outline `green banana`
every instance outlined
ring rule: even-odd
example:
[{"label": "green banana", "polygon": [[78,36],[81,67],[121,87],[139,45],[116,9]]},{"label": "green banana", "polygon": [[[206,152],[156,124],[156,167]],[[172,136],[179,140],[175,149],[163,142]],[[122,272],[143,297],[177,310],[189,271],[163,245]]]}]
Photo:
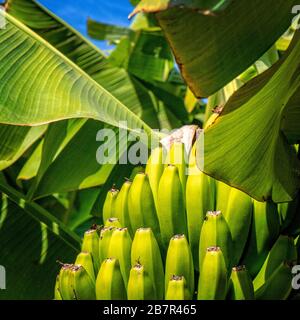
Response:
[{"label": "green banana", "polygon": [[116,229],[113,227],[105,227],[100,230],[99,246],[99,261],[101,265],[103,261],[109,257],[108,255],[108,251],[111,239],[113,232]]},{"label": "green banana", "polygon": [[128,280],[131,267],[131,249],[132,241],[127,228],[118,228],[113,231],[109,245],[108,252],[108,256],[118,259],[120,266],[121,273],[124,280],[125,287],[127,287]]},{"label": "green banana", "polygon": [[138,173],[135,177],[132,183],[128,196],[128,209],[131,225],[132,231],[135,232],[138,228],[145,227],[150,227],[155,234],[159,234],[159,224],[155,207],[155,205],[150,185],[148,176],[143,173]]},{"label": "green banana", "polygon": [[109,227],[122,228],[122,226],[119,219],[117,218],[112,217],[110,218],[107,220],[106,219],[105,226],[105,227]]},{"label": "green banana", "polygon": [[232,268],[232,271],[231,276],[229,280],[228,298],[231,300],[254,300],[254,290],[252,281],[248,272],[247,271],[245,266],[240,266]]},{"label": "green banana", "polygon": [[95,274],[97,274],[99,269],[100,264],[99,253],[99,237],[96,229],[91,229],[85,232],[82,244],[82,252],[89,252],[91,255],[93,259],[94,268]]},{"label": "green banana", "polygon": [[198,286],[198,291],[197,300],[223,300],[226,298],[228,283],[227,269],[224,257],[220,247],[210,247],[206,249],[206,253],[204,257],[202,266],[200,272]]},{"label": "green banana", "polygon": [[171,146],[169,152],[167,156],[167,163],[176,167],[177,167],[180,181],[182,187],[182,191],[185,196],[186,183],[187,177],[188,164],[186,152],[184,143],[180,142],[174,141]]},{"label": "green banana", "polygon": [[195,145],[191,151],[189,166],[189,175],[187,179],[186,190],[186,206],[188,233],[188,237],[194,260],[194,265],[196,270],[200,269],[199,268],[199,242],[201,229],[207,212],[215,209],[215,180],[201,172],[197,167],[195,154],[196,150]]},{"label": "green banana", "polygon": [[255,300],[286,300],[289,296],[292,290],[292,280],[293,276],[292,273],[292,264],[289,262],[282,262],[277,268],[264,284],[264,285],[259,288],[255,293]]},{"label": "green banana", "polygon": [[169,281],[166,290],[166,295],[165,300],[191,300],[192,296],[192,295],[188,289],[186,283],[185,278],[182,276],[175,276],[173,275]]},{"label": "green banana", "polygon": [[115,205],[119,190],[115,188],[111,188],[113,189],[109,190],[106,196],[103,207],[103,220],[104,222],[108,220],[108,219],[112,217],[116,217]]},{"label": "green banana", "polygon": [[128,180],[124,182],[118,195],[115,204],[115,208],[116,216],[119,220],[121,224],[123,227],[127,227],[131,235],[132,235],[132,231],[131,230],[129,214],[128,209],[128,196],[130,188],[132,184],[131,181]]},{"label": "green banana", "polygon": [[75,265],[82,265],[87,272],[91,279],[95,282],[95,273],[94,268],[92,255],[88,252],[82,252],[78,254],[78,255],[75,262]]},{"label": "green banana", "polygon": [[207,248],[212,247],[220,247],[225,260],[227,270],[231,270],[232,264],[232,252],[233,244],[231,234],[227,223],[220,211],[208,211],[205,220],[202,227],[200,236],[199,257],[199,269],[201,274],[201,268],[204,262],[204,258],[207,254]]},{"label": "green banana", "polygon": [[194,274],[193,259],[190,248],[185,235],[175,235],[171,240],[168,248],[166,261],[165,280],[165,290],[167,294],[169,281],[171,280],[173,275],[179,275],[184,277],[186,281],[186,284],[189,290],[190,294],[189,299],[193,299],[192,298],[194,291]]},{"label": "green banana", "polygon": [[70,276],[70,281],[69,285],[71,290],[73,293],[72,299],[79,300],[95,300],[96,296],[95,295],[95,283],[90,277],[87,272],[82,265],[75,265],[71,267]]},{"label": "green banana", "polygon": [[282,203],[278,204],[278,210],[280,218],[281,230],[282,231],[288,228],[293,220],[295,216],[299,202],[299,196],[292,201],[287,203]]},{"label": "green banana", "polygon": [[71,268],[74,266],[70,264],[63,264],[60,271],[59,276],[59,290],[63,301],[64,300],[71,300],[72,298],[72,292],[70,288],[71,274]]},{"label": "green banana", "polygon": [[149,181],[153,195],[156,210],[158,210],[157,201],[158,194],[159,182],[164,170],[165,166],[165,155],[164,148],[162,147],[158,147],[154,149],[153,150],[147,162],[145,173],[149,176]]},{"label": "green banana", "polygon": [[60,292],[59,283],[59,275],[57,275],[55,284],[54,295],[54,300],[62,300],[62,297]]},{"label": "green banana", "polygon": [[123,278],[121,272],[119,263],[117,259],[113,258],[108,258],[102,262],[96,281],[96,300],[126,300],[127,296]]},{"label": "green banana", "polygon": [[174,235],[179,234],[183,234],[187,235],[187,230],[185,210],[184,199],[184,195],[183,195],[177,167],[172,165],[170,165],[165,168],[159,184],[158,201],[158,218],[160,227],[163,249],[166,250],[168,246],[170,240]]},{"label": "green banana", "polygon": [[154,285],[156,297],[159,300],[163,299],[164,293],[164,283],[162,279],[164,279],[164,273],[163,264],[158,244],[151,229],[149,228],[141,228],[136,231],[135,236],[133,240],[131,254],[131,263],[133,266],[137,264],[141,264],[144,268],[144,270],[148,273],[151,280]]},{"label": "green banana", "polygon": [[152,281],[148,273],[145,271],[143,266],[139,264],[137,264],[131,269],[130,273],[127,291],[128,299],[129,300],[155,300],[157,299],[155,289]]},{"label": "green banana", "polygon": [[221,181],[217,181],[216,186],[216,210],[225,213],[227,208],[229,195],[231,191],[232,187],[228,185]]},{"label": "green banana", "polygon": [[269,202],[259,202],[253,199],[253,219],[251,228],[247,244],[245,248],[242,260],[242,264],[246,265],[249,272],[252,278],[256,276],[263,264],[273,244],[276,240],[279,235],[279,230],[280,226],[279,217],[277,210],[277,206],[273,203]]},{"label": "green banana", "polygon": [[130,181],[133,181],[136,175],[140,173],[144,173],[145,172],[145,168],[142,166],[137,166],[135,167],[134,167],[129,178]]},{"label": "green banana", "polygon": [[233,244],[233,254],[232,261],[233,265],[238,265],[239,263],[249,235],[252,217],[253,209],[253,202],[250,196],[239,190],[234,188],[231,188],[227,202],[227,207],[225,212],[223,212],[225,220],[226,220],[230,230],[232,238]]},{"label": "green banana", "polygon": [[267,280],[271,277],[274,272],[282,262],[287,261],[297,261],[297,250],[293,238],[284,235],[280,235],[270,251],[263,265],[253,282],[255,291],[262,287]]}]

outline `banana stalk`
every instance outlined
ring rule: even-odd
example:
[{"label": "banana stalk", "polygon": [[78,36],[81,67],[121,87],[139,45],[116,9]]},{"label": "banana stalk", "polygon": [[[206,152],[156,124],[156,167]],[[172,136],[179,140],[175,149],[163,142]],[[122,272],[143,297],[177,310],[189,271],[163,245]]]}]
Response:
[{"label": "banana stalk", "polygon": [[220,247],[210,247],[206,249],[206,253],[204,257],[202,267],[200,271],[198,286],[198,291],[197,300],[225,300],[227,292],[228,281],[227,278],[227,270],[225,260],[222,252]]},{"label": "banana stalk", "polygon": [[167,287],[165,300],[191,300],[192,296],[186,284],[185,278],[182,276],[177,276],[173,275],[169,281]]},{"label": "banana stalk", "polygon": [[137,264],[131,269],[130,273],[127,291],[128,299],[129,300],[155,300],[157,299],[155,289],[152,281],[149,275],[145,270],[143,266],[139,264]]},{"label": "banana stalk", "polygon": [[116,217],[116,213],[115,208],[116,201],[119,191],[118,189],[112,188],[113,189],[109,190],[106,196],[103,207],[103,220],[104,222],[108,220],[108,219],[112,217]]},{"label": "banana stalk", "polygon": [[233,246],[231,234],[227,223],[220,211],[209,211],[206,216],[206,219],[203,224],[200,237],[199,256],[200,265],[199,263],[200,273],[202,273],[201,268],[204,262],[204,259],[207,254],[207,248],[212,247],[220,247],[222,251],[222,254],[224,257],[227,270],[231,270],[232,264],[232,250]]},{"label": "banana stalk", "polygon": [[96,300],[126,300],[127,296],[118,260],[114,258],[108,258],[102,262],[96,281]]},{"label": "banana stalk", "polygon": [[108,256],[118,259],[120,266],[121,273],[124,280],[124,285],[126,289],[128,281],[131,267],[131,249],[132,241],[127,228],[120,228],[114,230],[112,234],[109,246],[108,252]]},{"label": "banana stalk", "polygon": [[145,227],[150,227],[155,234],[159,235],[159,224],[156,212],[154,200],[148,177],[145,173],[138,173],[135,177],[132,183],[128,196],[128,209],[131,225],[132,231],[135,232],[138,228]]},{"label": "banana stalk", "polygon": [[158,300],[162,300],[164,295],[164,283],[162,279],[164,279],[164,272],[163,265],[158,244],[151,229],[149,228],[139,228],[136,232],[132,245],[131,256],[131,263],[133,266],[137,264],[141,264],[144,268],[144,270],[148,273],[151,280],[154,285],[155,290],[155,294]]},{"label": "banana stalk", "polygon": [[191,295],[186,298],[191,299],[194,292],[194,273],[193,260],[190,248],[186,238],[184,235],[175,235],[171,240],[168,248],[166,261],[165,282],[165,288],[166,294],[169,287],[169,283],[173,275],[178,275],[183,276],[186,282],[186,285]]},{"label": "banana stalk", "polygon": [[185,212],[184,197],[180,180],[177,167],[172,165],[168,165],[165,169],[160,181],[159,187],[158,200],[158,216],[161,234],[163,249],[166,250],[168,246],[170,240],[174,235],[179,234],[183,234],[187,235],[187,229]]},{"label": "banana stalk", "polygon": [[247,271],[245,266],[243,266],[233,267],[229,283],[228,298],[231,300],[254,300],[254,290],[252,281],[248,272]]},{"label": "banana stalk", "polygon": [[244,253],[242,260],[242,264],[246,265],[249,272],[252,278],[256,276],[263,264],[272,246],[276,240],[279,235],[279,231],[280,225],[278,212],[277,207],[274,203],[268,202],[259,202],[253,199],[253,219],[249,237]]}]

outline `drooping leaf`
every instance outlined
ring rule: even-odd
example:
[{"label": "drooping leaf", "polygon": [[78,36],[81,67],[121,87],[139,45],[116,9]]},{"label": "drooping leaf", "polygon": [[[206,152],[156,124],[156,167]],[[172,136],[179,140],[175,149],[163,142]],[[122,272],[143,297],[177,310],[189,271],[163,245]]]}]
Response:
[{"label": "drooping leaf", "polygon": [[[299,101],[295,104],[295,98],[299,98],[300,84],[300,45],[298,32],[289,50],[281,60],[268,70],[247,83],[231,97],[220,115],[205,132],[204,157],[204,171],[210,175],[244,191],[259,200],[271,199],[275,202],[288,202],[294,198],[300,186],[299,164],[294,147],[288,144],[282,124],[285,112],[290,113],[289,106],[293,105],[293,110],[299,110]],[[299,134],[299,125],[295,132]]]},{"label": "drooping leaf", "polygon": [[[291,22],[291,8],[298,2],[294,0],[266,0],[262,1],[258,0],[220,1],[191,1],[187,0],[175,1],[144,0],[140,3],[135,11],[157,12],[156,16],[172,48],[183,75],[189,86],[197,97],[207,97],[214,93],[235,78],[252,64],[270,48],[289,26]],[[217,9],[220,3],[222,10],[215,12],[202,12],[205,7],[217,5]]]},{"label": "drooping leaf", "polygon": [[87,22],[88,30],[88,35],[94,39],[98,40],[102,40],[113,41],[111,42],[117,41],[124,36],[130,36],[130,35],[135,32],[126,27],[122,27],[114,25],[102,23],[89,18]]},{"label": "drooping leaf", "polygon": [[21,157],[41,136],[46,130],[47,126],[40,126],[31,128],[29,127],[22,127],[6,125],[0,125],[0,170],[3,170],[11,165]]},{"label": "drooping leaf", "polygon": [[[5,29],[0,30],[0,49],[0,122],[9,124],[22,125],[37,125],[70,118],[90,118],[102,121],[118,127],[120,121],[127,121],[128,130],[144,129],[149,135],[152,131],[145,123],[114,96],[103,88],[72,62],[66,58],[58,51],[10,15],[0,12],[0,16],[4,14],[8,24]],[[14,91],[6,89],[14,86]],[[13,74],[13,78],[7,76]]]}]

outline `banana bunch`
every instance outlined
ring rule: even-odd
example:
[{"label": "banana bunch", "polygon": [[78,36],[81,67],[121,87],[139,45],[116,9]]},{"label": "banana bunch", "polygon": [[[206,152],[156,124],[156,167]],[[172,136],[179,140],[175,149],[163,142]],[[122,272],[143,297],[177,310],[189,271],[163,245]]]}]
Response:
[{"label": "banana bunch", "polygon": [[94,227],[84,234],[81,251],[73,264],[63,264],[55,282],[54,296],[55,300],[88,300],[92,299],[105,300],[193,300],[219,300],[288,299],[292,290],[292,267],[298,260],[299,226],[295,226],[298,199],[290,203],[277,205],[270,202],[258,202],[241,191],[207,176],[197,168],[195,144],[188,153],[183,142],[174,141],[167,153],[163,147],[154,148],[149,158],[145,170],[135,170],[132,181],[126,180],[119,191],[115,187],[108,192],[103,207],[103,222],[101,227]]}]

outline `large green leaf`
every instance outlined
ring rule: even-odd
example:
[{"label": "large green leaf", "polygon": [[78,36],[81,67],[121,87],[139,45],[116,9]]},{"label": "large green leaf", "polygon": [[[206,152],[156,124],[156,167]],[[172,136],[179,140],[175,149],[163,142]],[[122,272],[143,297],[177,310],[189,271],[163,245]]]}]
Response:
[{"label": "large green leaf", "polygon": [[29,127],[22,127],[7,125],[0,125],[0,170],[7,168],[20,158],[41,136],[46,130],[47,126],[40,126],[31,128]]},{"label": "large green leaf", "polygon": [[[290,25],[292,17],[291,12],[293,5],[297,4],[297,0],[280,0],[276,1],[270,0],[246,0],[232,1],[228,4],[224,1],[196,1],[183,0],[179,1],[157,0],[145,0],[140,3],[135,12],[144,11],[157,12],[156,16],[173,50],[184,77],[191,89],[197,97],[209,96],[214,93],[235,78],[258,59],[262,54],[268,50]],[[221,4],[224,2],[228,6],[223,10],[209,14],[201,10],[208,5]]]},{"label": "large green leaf", "polygon": [[93,38],[99,40],[117,41],[124,36],[130,36],[134,31],[128,28],[103,23],[96,21],[92,19],[88,19],[87,26],[88,24],[88,35]]},{"label": "large green leaf", "polygon": [[[37,125],[70,118],[92,118],[118,127],[120,121],[127,121],[128,130],[144,129],[150,135],[152,130],[135,114],[131,111],[113,95],[107,91],[58,51],[10,15],[0,12],[7,19],[7,25],[5,29],[0,30],[0,107],[0,122],[9,124],[24,125]],[[14,91],[6,89],[14,87]]]},{"label": "large green leaf", "polygon": [[24,195],[7,185],[3,177],[0,177],[0,258],[0,264],[6,268],[6,290],[0,290],[0,298],[5,299],[52,299],[55,280],[55,276],[60,268],[57,260],[67,262],[72,262],[79,250],[81,241],[79,237],[74,233],[66,228],[63,224],[50,213],[36,203],[26,202]]},{"label": "large green leaf", "polygon": [[[231,97],[220,115],[215,121],[205,132],[204,159],[204,171],[218,179],[223,181],[248,193],[253,197],[259,200],[271,199],[276,202],[286,202],[294,198],[300,185],[300,166],[294,147],[289,145],[283,130],[282,121],[290,106],[299,113],[299,100],[295,104],[295,97],[299,98],[300,86],[300,76],[299,72],[300,64],[300,33],[298,33],[289,50],[281,60],[268,70],[247,83]],[[297,130],[299,134],[299,121]]]}]

